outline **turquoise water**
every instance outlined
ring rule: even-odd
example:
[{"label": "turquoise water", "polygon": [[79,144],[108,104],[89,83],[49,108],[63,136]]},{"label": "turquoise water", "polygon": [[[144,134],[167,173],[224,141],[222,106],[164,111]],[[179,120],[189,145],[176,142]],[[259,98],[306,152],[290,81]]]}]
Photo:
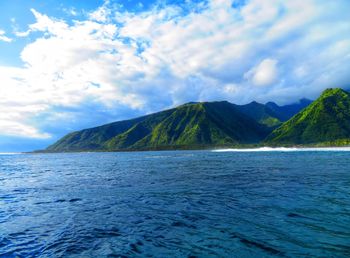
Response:
[{"label": "turquoise water", "polygon": [[168,152],[101,153],[0,155],[0,257],[297,257],[350,257],[350,152],[314,152],[222,152],[200,151],[176,151]]}]

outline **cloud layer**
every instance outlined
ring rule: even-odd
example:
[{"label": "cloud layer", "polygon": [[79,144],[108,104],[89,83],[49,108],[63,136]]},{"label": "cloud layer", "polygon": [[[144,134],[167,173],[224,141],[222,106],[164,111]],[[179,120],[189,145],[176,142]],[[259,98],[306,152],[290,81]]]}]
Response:
[{"label": "cloud layer", "polygon": [[[87,15],[85,19],[69,21],[56,19],[32,9],[36,22],[29,25],[26,31],[16,32],[18,39],[36,35],[35,40],[25,46],[21,54],[23,67],[0,67],[1,86],[0,91],[0,135],[11,135],[23,137],[46,138],[63,134],[70,130],[155,111],[190,101],[229,100],[240,104],[255,100],[262,102],[272,100],[282,103],[292,102],[301,97],[315,97],[324,88],[350,85],[350,23],[348,19],[350,4],[347,0],[322,1],[302,0],[287,1],[279,0],[262,1],[253,0],[243,3],[236,1],[216,0],[205,3],[193,3],[183,7],[173,5],[157,6],[139,13],[131,13],[107,2],[97,10]],[[4,32],[0,30],[0,40],[9,41]]]}]

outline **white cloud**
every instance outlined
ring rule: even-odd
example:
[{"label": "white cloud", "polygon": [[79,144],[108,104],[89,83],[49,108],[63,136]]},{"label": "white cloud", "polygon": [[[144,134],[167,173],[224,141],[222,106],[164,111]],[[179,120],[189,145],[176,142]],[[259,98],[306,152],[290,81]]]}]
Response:
[{"label": "white cloud", "polygon": [[31,126],[27,125],[22,122],[18,122],[13,120],[4,120],[0,119],[1,129],[1,135],[8,136],[14,136],[27,138],[46,139],[52,137],[47,133],[42,133],[40,132],[35,128]]},{"label": "white cloud", "polygon": [[110,1],[105,1],[103,5],[98,8],[98,9],[94,11],[89,14],[89,18],[94,21],[101,22],[103,23],[108,21],[112,11],[108,8],[109,2]]},{"label": "white cloud", "polygon": [[62,11],[67,14],[71,16],[78,16],[79,12],[73,7],[69,7],[71,8],[62,8]]},{"label": "white cloud", "polygon": [[248,72],[245,75],[246,78],[251,79],[252,83],[257,86],[266,86],[270,85],[275,82],[278,78],[277,60],[271,59],[264,59],[264,60],[260,62],[257,66],[253,68]]},{"label": "white cloud", "polygon": [[[9,133],[11,126],[16,134],[37,137],[47,137],[46,131],[35,117],[41,114],[57,113],[57,106],[63,113],[65,108],[84,109],[85,103],[93,103],[102,110],[132,110],[142,113],[155,111],[188,101],[224,99],[240,103],[253,100],[264,101],[277,99],[285,103],[300,97],[313,97],[324,88],[333,86],[332,81],[341,84],[349,83],[350,26],[346,19],[350,4],[344,0],[327,1],[301,0],[290,1],[276,0],[268,1],[252,0],[237,8],[232,8],[231,0],[210,1],[208,5],[192,4],[186,11],[177,6],[158,7],[139,13],[132,13],[111,7],[108,1],[89,15],[89,19],[69,22],[50,17],[32,9],[36,22],[28,26],[28,31],[15,33],[20,37],[25,37],[34,32],[42,34],[26,46],[20,54],[25,66],[17,68],[0,66],[0,79],[2,83],[0,90],[0,112],[8,114],[0,119],[0,134]],[[330,16],[328,9],[337,14]]]},{"label": "white cloud", "polygon": [[0,41],[9,42],[7,43],[12,42],[12,39],[6,36],[5,35],[5,31],[4,31],[0,29]]}]

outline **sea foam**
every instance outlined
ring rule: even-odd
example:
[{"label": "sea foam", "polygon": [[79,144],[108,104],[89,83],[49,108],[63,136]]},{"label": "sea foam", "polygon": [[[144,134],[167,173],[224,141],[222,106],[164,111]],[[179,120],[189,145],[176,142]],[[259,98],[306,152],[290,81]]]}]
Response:
[{"label": "sea foam", "polygon": [[216,152],[315,152],[313,151],[322,152],[327,152],[331,151],[336,152],[350,151],[350,147],[328,147],[310,148],[286,147],[275,147],[277,148],[271,147],[263,147],[259,148],[249,148],[243,149],[245,148],[237,149],[233,148],[225,149],[216,149],[211,151]]}]

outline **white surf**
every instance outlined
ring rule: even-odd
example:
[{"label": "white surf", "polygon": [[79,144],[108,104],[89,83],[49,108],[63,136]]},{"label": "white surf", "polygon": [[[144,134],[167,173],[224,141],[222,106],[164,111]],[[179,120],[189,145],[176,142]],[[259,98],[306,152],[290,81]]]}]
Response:
[{"label": "white surf", "polygon": [[326,147],[310,148],[290,147],[279,147],[273,148],[275,147],[262,147],[260,148],[249,148],[243,149],[245,148],[237,149],[239,148],[217,149],[211,151],[216,152],[308,152],[315,151],[324,152],[324,151],[328,152],[332,151],[337,152],[346,151],[350,151],[350,147]]}]

